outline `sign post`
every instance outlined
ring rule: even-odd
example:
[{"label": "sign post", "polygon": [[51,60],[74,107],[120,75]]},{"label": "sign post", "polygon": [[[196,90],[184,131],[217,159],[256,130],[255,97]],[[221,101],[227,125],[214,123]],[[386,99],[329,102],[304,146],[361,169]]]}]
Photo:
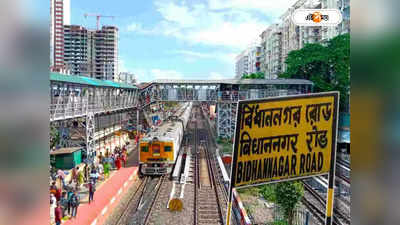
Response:
[{"label": "sign post", "polygon": [[327,92],[320,93],[252,100],[238,101],[237,116],[235,134],[228,207],[227,214],[227,225],[229,225],[232,205],[233,188],[240,188],[270,183],[293,180],[320,175],[329,175],[329,185],[326,224],[331,224],[334,172],[337,131],[339,92]]}]

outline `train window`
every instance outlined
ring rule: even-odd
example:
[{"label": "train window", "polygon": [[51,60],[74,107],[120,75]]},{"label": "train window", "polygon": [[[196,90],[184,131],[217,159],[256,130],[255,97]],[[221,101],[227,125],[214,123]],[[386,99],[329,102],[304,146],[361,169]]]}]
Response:
[{"label": "train window", "polygon": [[164,152],[171,152],[172,151],[172,147],[170,146],[165,146],[164,148]]},{"label": "train window", "polygon": [[142,152],[148,152],[149,151],[148,146],[142,146],[141,149]]}]

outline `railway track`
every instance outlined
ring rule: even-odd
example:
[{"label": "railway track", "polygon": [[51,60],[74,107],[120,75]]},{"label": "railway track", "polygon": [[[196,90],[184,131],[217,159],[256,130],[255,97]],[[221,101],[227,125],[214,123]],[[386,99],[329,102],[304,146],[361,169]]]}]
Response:
[{"label": "railway track", "polygon": [[146,224],[147,222],[155,201],[161,188],[160,188],[166,176],[162,176],[153,178],[151,177],[147,177],[143,178],[136,191],[132,195],[126,208],[125,208],[115,224],[118,225],[139,225]]},{"label": "railway track", "polygon": [[[195,128],[195,141],[196,145],[195,166],[196,169],[195,174],[194,216],[194,225],[209,224],[225,224],[224,215],[224,208],[226,204],[225,198],[221,188],[221,184],[219,180],[216,176],[217,172],[214,159],[214,154],[210,150],[209,130],[204,128],[204,119],[202,114],[198,110],[195,112],[197,116],[203,119],[199,121]],[[198,126],[200,123],[200,129]]]},{"label": "railway track", "polygon": [[[214,148],[212,146],[213,141],[210,137],[210,131],[202,114],[198,107],[194,107],[192,117],[188,125],[187,136],[182,148],[184,155],[190,155],[190,160],[181,160],[186,163],[190,163],[188,175],[184,182],[170,180],[166,177],[152,178],[146,177],[131,196],[129,203],[124,212],[116,224],[123,224],[132,225],[136,224],[157,225],[180,224],[194,224],[198,225],[207,224],[225,224],[227,195],[220,177],[216,163]],[[171,211],[166,207],[172,198],[180,198],[183,204],[183,208],[181,212]],[[231,224],[237,224],[234,219]]]},{"label": "railway track", "polygon": [[146,177],[142,179],[138,179],[139,183],[140,182],[135,192],[133,192],[129,199],[128,203],[126,207],[118,218],[115,224],[116,225],[120,225],[127,224],[129,220],[130,217],[136,212],[139,205],[140,200],[143,193],[144,188],[148,180],[148,177]]},{"label": "railway track", "polygon": [[[303,182],[305,189],[304,197],[302,201],[307,208],[309,208],[319,221],[323,223],[325,219],[326,197],[321,195],[308,184],[307,183],[303,181]],[[342,225],[346,224],[350,224],[350,215],[344,215],[346,214],[337,208],[341,207],[334,207],[333,212],[334,217],[333,218],[333,224]]]}]

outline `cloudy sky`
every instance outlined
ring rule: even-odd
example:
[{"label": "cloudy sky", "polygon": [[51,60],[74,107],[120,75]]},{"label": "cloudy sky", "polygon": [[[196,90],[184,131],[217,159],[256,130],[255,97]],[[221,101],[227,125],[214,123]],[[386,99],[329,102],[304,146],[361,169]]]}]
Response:
[{"label": "cloudy sky", "polygon": [[140,81],[148,81],[161,78],[212,79],[232,78],[234,74],[234,57],[251,43],[257,40],[260,33],[270,24],[278,21],[280,15],[284,13],[288,7],[292,5],[296,0],[151,0],[71,0],[71,23],[83,25],[93,29],[97,23],[95,17],[84,18],[83,13],[97,13],[116,16],[116,19],[106,18],[101,18],[101,24],[108,25],[115,25],[119,27],[119,45],[120,71],[129,71],[135,73]]}]

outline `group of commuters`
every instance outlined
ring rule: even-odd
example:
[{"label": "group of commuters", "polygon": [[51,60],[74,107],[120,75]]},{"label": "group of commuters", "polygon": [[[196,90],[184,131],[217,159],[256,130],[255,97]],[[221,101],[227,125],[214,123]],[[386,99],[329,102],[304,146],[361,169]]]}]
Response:
[{"label": "group of commuters", "polygon": [[114,169],[119,170],[122,166],[126,167],[127,155],[127,150],[125,145],[123,148],[116,147],[112,152],[107,149],[104,156],[101,152],[96,162],[91,164],[85,163],[82,168],[76,167],[71,170],[71,174],[69,182],[66,181],[67,173],[60,169],[54,174],[52,174],[52,181],[50,187],[50,214],[56,225],[60,225],[63,218],[76,218],[78,209],[81,199],[79,192],[83,186],[87,188],[88,192],[88,203],[93,202],[96,189],[96,184],[99,179],[103,180],[108,178],[110,174],[110,170]]}]

